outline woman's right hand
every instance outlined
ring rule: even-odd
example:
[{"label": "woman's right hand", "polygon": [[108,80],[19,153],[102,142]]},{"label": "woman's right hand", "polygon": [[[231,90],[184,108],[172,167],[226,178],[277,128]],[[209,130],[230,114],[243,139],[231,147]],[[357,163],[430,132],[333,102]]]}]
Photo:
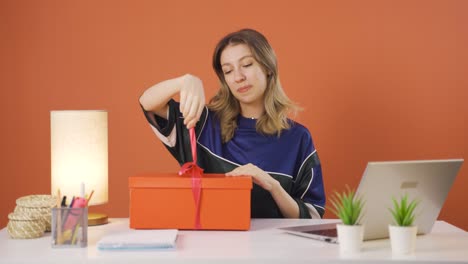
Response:
[{"label": "woman's right hand", "polygon": [[188,129],[194,127],[198,121],[200,117],[205,106],[205,100],[204,89],[202,81],[197,77],[190,74],[187,74],[181,77],[180,100],[180,111],[183,115],[184,119],[184,123]]}]

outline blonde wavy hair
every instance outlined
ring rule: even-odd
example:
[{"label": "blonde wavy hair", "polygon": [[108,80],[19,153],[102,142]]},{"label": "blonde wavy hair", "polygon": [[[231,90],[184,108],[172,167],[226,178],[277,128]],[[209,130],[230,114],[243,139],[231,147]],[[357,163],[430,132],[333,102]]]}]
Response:
[{"label": "blonde wavy hair", "polygon": [[291,128],[288,119],[288,115],[297,113],[300,108],[285,95],[279,80],[276,55],[265,37],[260,33],[252,29],[243,29],[229,34],[222,39],[218,43],[214,51],[212,65],[220,81],[220,88],[217,93],[209,102],[208,106],[220,120],[221,130],[223,143],[227,142],[231,140],[237,127],[237,118],[240,113],[240,107],[239,102],[232,94],[225,80],[220,60],[221,54],[226,47],[230,45],[246,44],[250,49],[256,61],[262,66],[265,73],[267,73],[267,86],[264,95],[264,99],[265,113],[257,120],[256,127],[257,132],[268,135],[275,135],[280,136],[282,130]]}]

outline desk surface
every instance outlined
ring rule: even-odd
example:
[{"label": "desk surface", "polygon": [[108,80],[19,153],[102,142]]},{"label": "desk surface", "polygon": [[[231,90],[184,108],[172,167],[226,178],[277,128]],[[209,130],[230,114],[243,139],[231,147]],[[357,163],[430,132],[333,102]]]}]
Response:
[{"label": "desk surface", "polygon": [[58,249],[51,248],[51,238],[49,233],[38,239],[22,240],[10,239],[5,228],[0,231],[0,263],[139,263],[280,263],[357,263],[368,262],[372,263],[403,262],[435,262],[439,263],[460,262],[468,263],[468,233],[454,226],[442,221],[438,221],[430,234],[417,237],[416,252],[412,255],[401,257],[392,256],[389,239],[369,241],[364,242],[362,252],[356,255],[340,255],[338,245],[323,242],[287,234],[277,229],[279,227],[310,224],[334,221],[328,220],[281,219],[253,219],[250,231],[179,231],[177,242],[177,249],[156,251],[101,251],[96,248],[97,241],[106,234],[129,229],[128,219],[110,219],[110,223],[102,226],[88,227],[88,247],[73,249],[68,248]]}]

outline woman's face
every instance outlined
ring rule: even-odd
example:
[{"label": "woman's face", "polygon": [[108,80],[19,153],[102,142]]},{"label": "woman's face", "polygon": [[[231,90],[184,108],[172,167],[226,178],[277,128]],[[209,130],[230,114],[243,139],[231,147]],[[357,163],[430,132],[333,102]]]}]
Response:
[{"label": "woman's face", "polygon": [[235,97],[240,102],[241,106],[246,105],[261,105],[263,108],[263,98],[267,83],[267,75],[261,65],[255,59],[249,47],[245,44],[237,44],[235,45],[229,45],[222,51],[220,59],[221,66],[223,71],[225,80],[230,90]]}]

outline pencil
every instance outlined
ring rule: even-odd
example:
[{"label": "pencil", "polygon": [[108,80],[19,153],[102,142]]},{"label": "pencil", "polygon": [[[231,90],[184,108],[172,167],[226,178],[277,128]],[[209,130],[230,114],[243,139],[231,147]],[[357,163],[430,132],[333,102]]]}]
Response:
[{"label": "pencil", "polygon": [[60,189],[58,189],[57,194],[56,214],[55,215],[56,219],[55,228],[55,245],[59,245],[62,244],[62,231],[61,224],[62,226],[61,216],[62,212],[61,205],[61,194]]},{"label": "pencil", "polygon": [[61,193],[59,188],[57,191],[56,206],[58,209],[61,205]]},{"label": "pencil", "polygon": [[92,190],[87,200],[86,201],[86,206],[88,206],[88,204],[91,199],[94,192],[94,190]]}]

